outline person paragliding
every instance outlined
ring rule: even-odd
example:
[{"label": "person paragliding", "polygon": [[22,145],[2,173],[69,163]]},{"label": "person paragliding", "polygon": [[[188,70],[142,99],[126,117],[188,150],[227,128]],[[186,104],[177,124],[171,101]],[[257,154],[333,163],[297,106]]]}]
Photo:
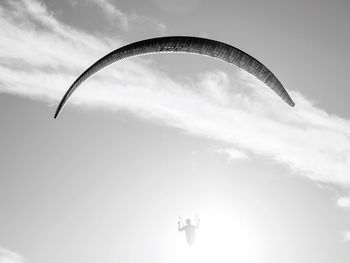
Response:
[{"label": "person paragliding", "polygon": [[199,224],[200,220],[199,221],[198,216],[196,216],[195,222],[193,226],[190,218],[186,219],[186,224],[183,223],[181,217],[179,217],[178,226],[178,232],[185,231],[187,241],[190,247],[191,246],[195,243],[195,233],[198,228],[199,228]]}]

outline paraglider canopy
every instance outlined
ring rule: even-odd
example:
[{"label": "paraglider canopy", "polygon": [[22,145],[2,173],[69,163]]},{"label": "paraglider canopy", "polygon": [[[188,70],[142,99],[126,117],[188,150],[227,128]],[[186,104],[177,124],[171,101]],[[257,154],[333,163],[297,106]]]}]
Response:
[{"label": "paraglider canopy", "polygon": [[155,53],[174,52],[189,53],[203,55],[219,59],[234,65],[250,73],[263,82],[269,87],[290,106],[294,106],[295,104],[280,82],[271,71],[256,59],[237,48],[225,43],[209,39],[189,36],[169,36],[144,40],[127,45],[117,49],[106,55],[100,59],[83,72],[73,83],[62,98],[58,106],[54,117],[57,118],[69,98],[80,85],[91,76],[100,70],[113,63],[130,57]]}]

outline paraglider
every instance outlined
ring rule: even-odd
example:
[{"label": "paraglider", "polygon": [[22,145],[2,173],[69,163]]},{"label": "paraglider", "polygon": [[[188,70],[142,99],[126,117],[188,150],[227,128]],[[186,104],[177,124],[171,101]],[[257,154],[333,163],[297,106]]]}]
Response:
[{"label": "paraglider", "polygon": [[56,110],[54,118],[57,118],[67,101],[76,89],[86,80],[100,70],[111,64],[126,58],[142,55],[167,52],[184,53],[189,53],[207,56],[219,59],[234,65],[250,73],[263,82],[269,87],[289,105],[294,106],[295,104],[280,82],[271,71],[256,59],[244,52],[228,44],[213,40],[204,38],[185,36],[171,36],[167,37],[162,37],[144,40],[127,45],[117,49],[106,55],[100,59],[83,72],[73,83],[62,98]]},{"label": "paraglider", "polygon": [[195,241],[195,231],[199,228],[199,224],[200,220],[199,221],[197,214],[196,217],[194,225],[193,226],[190,218],[186,219],[186,225],[183,223],[181,217],[179,217],[178,226],[178,232],[185,231],[186,237],[186,239],[189,245],[190,246],[194,245]]}]

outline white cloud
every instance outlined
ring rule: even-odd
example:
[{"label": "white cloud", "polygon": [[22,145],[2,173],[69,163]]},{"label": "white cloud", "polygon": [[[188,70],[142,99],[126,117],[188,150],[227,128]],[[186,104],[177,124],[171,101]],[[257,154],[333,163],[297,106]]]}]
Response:
[{"label": "white cloud", "polygon": [[[341,197],[338,197],[337,202],[337,206],[345,209],[349,214],[350,210],[350,196],[345,196]],[[350,241],[350,231],[348,231],[343,233],[344,241],[345,242],[346,242]]]},{"label": "white cloud", "polygon": [[344,197],[342,197],[338,198],[337,203],[338,206],[341,207],[346,208],[350,208],[350,197],[348,196]]},{"label": "white cloud", "polygon": [[23,263],[27,262],[22,256],[16,253],[1,247],[0,248],[0,263]]},{"label": "white cloud", "polygon": [[227,155],[230,160],[245,160],[249,158],[247,154],[245,152],[238,150],[234,148],[229,148],[227,149],[220,149],[216,151],[219,153],[223,153]]},{"label": "white cloud", "polygon": [[344,242],[349,242],[350,240],[350,232],[345,232],[344,235]]},{"label": "white cloud", "polygon": [[[104,70],[84,84],[74,95],[69,104],[103,107],[113,110],[126,109],[141,117],[159,121],[166,125],[178,127],[190,133],[225,142],[228,149],[233,148],[243,152],[240,157],[251,153],[273,159],[277,162],[288,166],[292,170],[313,180],[346,186],[350,186],[350,121],[328,113],[314,105],[298,92],[290,92],[297,104],[294,109],[287,106],[263,84],[247,73],[233,68],[230,74],[222,72],[209,72],[200,74],[191,81],[176,81],[143,60],[130,59]],[[122,42],[108,37],[96,37],[64,25],[48,12],[44,5],[34,0],[21,0],[7,10],[0,6],[0,27],[2,31],[0,38],[0,92],[11,93],[56,103],[79,73],[100,57],[116,47],[114,45]],[[240,155],[233,151],[231,157]],[[68,113],[64,111],[62,117]]]}]

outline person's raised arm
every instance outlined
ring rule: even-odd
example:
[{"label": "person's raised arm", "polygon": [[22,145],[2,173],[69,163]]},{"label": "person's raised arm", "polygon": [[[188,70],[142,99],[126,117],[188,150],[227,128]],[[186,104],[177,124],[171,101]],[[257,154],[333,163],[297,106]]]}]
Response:
[{"label": "person's raised arm", "polygon": [[197,222],[196,229],[200,228],[199,227],[200,219],[198,219]]},{"label": "person's raised arm", "polygon": [[183,231],[184,228],[180,226],[181,224],[179,220],[178,223],[178,231]]}]

